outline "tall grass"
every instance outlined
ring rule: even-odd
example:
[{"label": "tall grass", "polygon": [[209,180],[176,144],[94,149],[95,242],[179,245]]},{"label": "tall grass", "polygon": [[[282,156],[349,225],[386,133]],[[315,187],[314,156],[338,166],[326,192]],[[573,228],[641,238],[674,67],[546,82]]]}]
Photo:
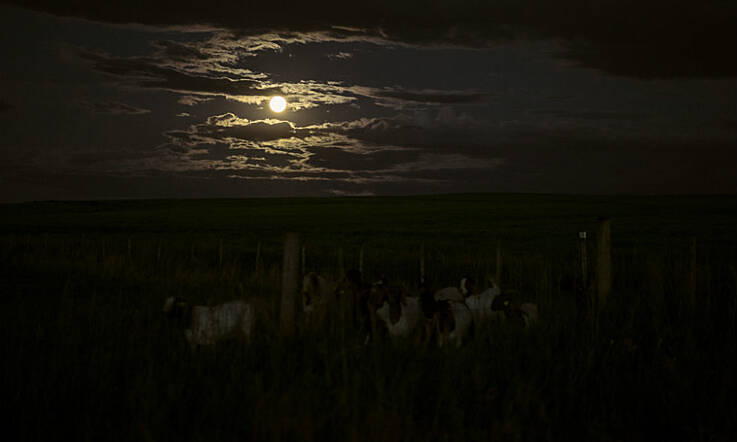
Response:
[{"label": "tall grass", "polygon": [[[464,347],[440,349],[401,342],[365,346],[327,336],[305,335],[291,340],[278,337],[276,322],[263,324],[252,343],[227,342],[192,352],[178,330],[160,316],[163,298],[176,294],[196,303],[212,304],[239,297],[263,299],[275,319],[280,281],[281,231],[240,237],[235,232],[72,228],[34,232],[6,229],[0,237],[0,393],[5,430],[17,434],[19,440],[265,440],[564,440],[728,440],[737,433],[737,328],[737,249],[734,243],[698,242],[693,255],[690,236],[638,242],[618,238],[616,218],[613,224],[614,291],[597,324],[576,320],[573,295],[566,282],[576,271],[575,227],[569,244],[539,236],[536,249],[503,237],[502,287],[515,289],[540,304],[541,324],[529,331],[494,326],[478,331]],[[370,278],[386,275],[392,282],[417,288],[419,240],[396,240],[402,234],[378,232],[357,225],[358,235],[328,238],[314,232],[305,234],[307,269],[337,276],[340,248],[346,269],[357,265],[359,246],[364,246],[366,272]],[[493,235],[479,234],[475,241],[471,229],[449,238],[424,238],[428,280],[439,286],[450,284],[462,273],[483,279],[496,269]]]}]

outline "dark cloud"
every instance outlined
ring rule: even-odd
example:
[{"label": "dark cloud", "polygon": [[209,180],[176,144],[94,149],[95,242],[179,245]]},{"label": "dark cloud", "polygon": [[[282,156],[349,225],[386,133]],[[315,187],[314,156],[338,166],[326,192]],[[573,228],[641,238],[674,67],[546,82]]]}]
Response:
[{"label": "dark cloud", "polygon": [[374,95],[379,98],[388,98],[402,101],[429,104],[463,104],[480,102],[486,99],[489,94],[470,91],[448,91],[426,90],[414,90],[394,89],[388,88],[374,91]]},{"label": "dark cloud", "polygon": [[150,113],[149,109],[140,108],[119,102],[104,101],[102,102],[81,102],[82,107],[90,112],[100,114],[123,115],[140,115]]},{"label": "dark cloud", "polygon": [[[422,145],[424,140],[434,143],[445,138],[457,140],[464,129],[449,131],[447,127],[437,125],[433,127],[423,127],[416,125],[411,117],[402,114],[392,117],[361,118],[357,120],[302,126],[297,126],[290,122],[272,119],[266,120],[249,120],[238,117],[232,113],[228,113],[210,117],[203,123],[190,126],[186,131],[166,131],[167,136],[192,143],[197,144],[205,140],[222,140],[231,138],[243,141],[261,142],[266,141],[284,141],[286,146],[289,139],[301,145],[316,145],[323,141],[331,146],[354,146],[354,144],[343,140],[351,140],[386,146]],[[336,135],[344,138],[335,139]]]},{"label": "dark cloud", "polygon": [[595,110],[585,110],[577,111],[561,109],[536,109],[530,111],[530,113],[540,115],[547,115],[560,118],[591,120],[608,120],[631,121],[639,121],[647,118],[646,115],[638,113],[629,113],[603,110],[599,111]]},{"label": "dark cloud", "polygon": [[[517,38],[549,38],[561,40],[564,49],[559,55],[575,63],[621,75],[640,77],[734,76],[737,72],[735,33],[737,26],[737,2],[721,0],[694,1],[678,0],[594,0],[473,1],[441,0],[429,4],[423,0],[384,0],[356,3],[347,8],[342,0],[318,0],[311,2],[216,2],[204,8],[200,3],[176,2],[169,0],[109,3],[90,0],[72,0],[61,2],[46,0],[16,0],[11,3],[56,14],[119,23],[140,23],[152,25],[211,25],[227,28],[243,35],[253,35],[265,32],[301,32],[320,31],[341,34],[359,34],[401,43],[420,45],[457,45],[471,47],[487,46],[499,41]],[[181,51],[185,48],[178,47],[171,50]]]},{"label": "dark cloud", "polygon": [[349,59],[353,57],[353,53],[341,51],[336,53],[331,54],[327,54],[327,57],[332,60],[344,60]]},{"label": "dark cloud", "polygon": [[170,167],[175,163],[177,168],[230,170],[234,177],[244,180],[265,179],[374,184],[391,182],[396,184],[424,182],[436,184],[450,178],[455,170],[459,175],[461,170],[494,169],[504,162],[493,152],[487,151],[482,155],[464,153],[455,147],[438,145],[419,147],[408,147],[397,144],[375,143],[370,139],[388,137],[404,130],[403,118],[376,118],[301,127],[283,121],[273,120],[249,121],[228,113],[208,118],[205,123],[190,126],[187,131],[170,131],[165,133],[171,143],[161,147],[179,156],[176,162],[167,157],[161,167]]},{"label": "dark cloud", "polygon": [[255,96],[264,97],[283,92],[278,87],[262,88],[259,81],[247,79],[233,79],[226,77],[210,77],[203,75],[195,75],[182,72],[171,68],[158,66],[158,60],[143,57],[121,58],[110,57],[88,51],[79,51],[82,57],[92,63],[95,70],[119,77],[122,82],[146,88],[155,88],[169,90],[184,93],[201,93],[217,95],[238,96]]},{"label": "dark cloud", "polygon": [[[378,145],[399,146],[418,148],[441,145],[452,146],[462,146],[484,144],[488,142],[488,132],[476,122],[464,115],[455,115],[441,110],[434,118],[426,119],[406,114],[399,114],[393,117],[362,118],[357,120],[324,124],[304,127],[314,134],[340,134],[353,139]],[[469,125],[478,125],[477,131],[468,131]]]},{"label": "dark cloud", "polygon": [[442,118],[437,118],[428,125],[420,127],[410,115],[404,114],[382,118],[362,118],[358,120],[303,126],[280,120],[247,120],[230,113],[209,117],[204,123],[191,125],[187,130],[175,130],[164,133],[173,144],[191,149],[202,148],[218,143],[239,147],[247,146],[251,149],[261,146],[270,151],[301,153],[311,157],[307,163],[315,167],[340,164],[342,168],[351,163],[354,169],[380,169],[388,167],[392,163],[405,163],[425,155],[434,155],[451,168],[473,168],[474,163],[461,164],[449,155],[456,154],[464,158],[489,159],[499,158],[500,149],[510,148],[524,152],[539,148],[568,150],[580,148],[591,149],[599,148],[627,152],[641,144],[630,144],[634,137],[619,136],[613,138],[607,133],[594,128],[548,126],[544,123],[532,124],[511,123],[486,127],[479,131],[468,131],[464,125],[445,125]]},{"label": "dark cloud", "polygon": [[[290,166],[293,156],[271,152],[265,149],[253,148],[246,149],[234,148],[231,144],[220,142],[201,146],[187,157],[194,162],[205,160],[219,162],[224,166],[231,162],[233,171],[238,169],[238,164],[250,163],[248,164],[269,168],[285,168]],[[176,146],[172,150],[176,151]]]},{"label": "dark cloud", "polygon": [[217,135],[221,137],[232,138],[237,138],[252,141],[262,141],[275,140],[284,138],[288,138],[296,133],[290,122],[275,122],[255,121],[247,124],[215,129],[214,131],[210,131],[208,135]]},{"label": "dark cloud", "polygon": [[312,154],[307,163],[311,166],[318,168],[324,168],[348,170],[378,171],[388,169],[393,165],[417,161],[422,152],[418,150],[408,149],[390,149],[378,150],[371,152],[357,152],[333,146],[327,147],[314,147],[310,149]]},{"label": "dark cloud", "polygon": [[[292,139],[304,139],[310,137],[318,138],[338,134],[357,140],[368,141],[385,139],[404,129],[401,118],[364,118],[359,120],[299,127],[290,122],[278,120],[258,120],[254,121],[241,118],[232,113],[226,113],[221,115],[211,116],[204,123],[192,125],[186,130],[174,130],[165,132],[165,135],[181,144],[195,145],[214,140],[237,139],[237,141],[250,141],[259,142]],[[336,140],[332,145],[354,146],[350,143]]]},{"label": "dark cloud", "polygon": [[166,40],[160,40],[153,43],[153,45],[159,49],[157,56],[171,60],[183,61],[200,60],[206,60],[210,58],[210,55],[205,53],[195,45]]},{"label": "dark cloud", "polygon": [[231,113],[209,117],[204,124],[192,125],[187,131],[169,131],[164,134],[170,137],[181,140],[193,140],[195,145],[204,138],[223,140],[229,138],[235,138],[250,141],[268,141],[289,138],[298,134],[292,123],[278,120],[267,120],[251,121],[240,118]]},{"label": "dark cloud", "polygon": [[445,90],[413,89],[393,87],[377,88],[358,86],[345,87],[345,91],[356,95],[373,99],[377,105],[398,109],[403,109],[430,106],[466,105],[480,103],[487,101],[491,94],[472,90]]},{"label": "dark cloud", "polygon": [[[178,102],[184,105],[193,106],[212,98],[189,94],[219,95],[251,104],[260,104],[269,96],[279,94],[287,96],[292,111],[329,104],[345,104],[354,102],[360,98],[372,99],[376,105],[398,109],[405,109],[429,106],[471,105],[487,101],[491,94],[474,90],[456,90],[414,89],[394,86],[380,88],[357,85],[345,85],[335,82],[324,83],[307,80],[291,83],[272,83],[265,74],[257,74],[237,66],[243,65],[239,60],[234,66],[232,60],[224,60],[205,54],[198,46],[206,46],[214,53],[227,52],[233,41],[217,35],[208,41],[185,45],[177,42],[157,40],[156,45],[160,49],[154,57],[114,57],[85,50],[78,50],[80,56],[92,64],[93,69],[117,77],[121,83],[146,88],[162,89],[184,94]],[[199,61],[204,59],[208,60],[206,70]],[[221,76],[213,76],[213,69]]]},{"label": "dark cloud", "polygon": [[[232,66],[228,60],[212,60],[206,70],[197,61],[184,58],[177,59],[165,58],[161,52],[159,57],[115,57],[80,49],[78,55],[91,64],[94,70],[114,76],[119,83],[125,85],[165,90],[183,94],[178,102],[184,105],[193,106],[199,103],[211,100],[213,96],[223,96],[230,99],[251,104],[261,104],[271,96],[277,94],[286,96],[291,110],[298,110],[326,104],[344,104],[356,100],[356,94],[341,86],[306,80],[294,83],[283,83],[277,84],[264,80],[267,76],[263,74],[256,74],[248,70]],[[217,49],[227,51],[227,47]]]},{"label": "dark cloud", "polygon": [[[180,197],[307,196],[344,193],[405,194],[443,192],[523,192],[546,193],[733,193],[737,191],[737,170],[732,167],[719,167],[719,164],[735,164],[737,156],[733,143],[704,143],[696,146],[686,143],[654,146],[647,142],[629,143],[632,155],[622,156],[613,151],[614,143],[603,146],[585,138],[567,138],[534,146],[526,144],[505,144],[487,150],[488,161],[475,168],[447,167],[447,159],[411,153],[397,162],[389,160],[384,168],[366,156],[344,157],[326,149],[316,150],[324,162],[306,167],[291,163],[287,157],[267,158],[268,152],[249,152],[233,149],[225,144],[213,145],[194,155],[202,157],[175,170],[152,167],[101,173],[82,164],[79,169],[59,168],[56,163],[41,168],[20,158],[16,165],[0,162],[0,200],[137,198]],[[78,162],[104,160],[103,156],[77,155]],[[433,161],[442,163],[437,168],[423,166]],[[456,165],[469,160],[458,156]],[[360,168],[367,160],[373,165],[368,168]],[[269,164],[281,160],[279,169]],[[104,163],[112,165],[126,158]],[[239,163],[241,154],[249,159]],[[503,162],[495,161],[495,157],[504,158]],[[24,152],[35,156],[40,152]],[[218,160],[231,157],[230,162]],[[165,166],[165,158],[158,164]],[[561,149],[564,144],[572,148]],[[3,154],[4,159],[14,157]]]}]

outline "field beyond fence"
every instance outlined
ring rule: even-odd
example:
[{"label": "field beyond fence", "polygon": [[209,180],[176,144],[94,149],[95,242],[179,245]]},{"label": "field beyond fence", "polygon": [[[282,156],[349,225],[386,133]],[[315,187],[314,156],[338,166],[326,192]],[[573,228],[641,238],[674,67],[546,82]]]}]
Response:
[{"label": "field beyond fence", "polygon": [[[363,198],[48,202],[0,205],[0,411],[20,440],[256,440],[260,441],[303,440],[731,440],[737,433],[737,196],[654,197],[510,195],[449,195],[445,196]],[[338,279],[347,269],[361,267],[368,281],[383,277],[416,292],[423,258],[424,277],[435,289],[457,284],[462,275],[481,281],[496,275],[503,290],[514,290],[540,306],[540,324],[526,332],[496,325],[479,331],[459,349],[414,345],[410,342],[340,343],[330,336],[280,337],[278,320],[285,232],[300,232],[300,269]],[[192,352],[179,330],[162,317],[161,308],[166,297],[176,295],[195,304],[211,305],[234,299],[256,299],[270,312],[250,344],[230,340]],[[596,292],[596,233],[601,218],[611,219],[611,292],[597,322],[579,320],[574,289],[580,277],[580,232],[587,231],[591,294]]]}]

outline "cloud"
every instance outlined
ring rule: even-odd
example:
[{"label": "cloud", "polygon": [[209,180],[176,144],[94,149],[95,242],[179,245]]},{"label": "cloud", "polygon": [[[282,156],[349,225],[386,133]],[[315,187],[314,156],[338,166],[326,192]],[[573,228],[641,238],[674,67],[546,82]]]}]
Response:
[{"label": "cloud", "polygon": [[292,137],[297,133],[293,123],[273,119],[252,121],[240,118],[231,113],[208,117],[205,123],[191,126],[188,131],[167,131],[166,135],[179,139],[193,139],[200,142],[203,138],[218,139],[224,139],[233,138],[250,141],[266,141]]},{"label": "cloud", "polygon": [[302,155],[314,155],[321,152],[330,152],[330,161],[386,151],[377,155],[389,157],[396,155],[397,161],[410,157],[415,158],[417,154],[405,154],[399,151],[414,149],[415,146],[406,146],[405,143],[418,141],[418,137],[424,137],[427,130],[412,125],[412,120],[406,116],[398,116],[390,118],[363,118],[356,120],[315,125],[299,126],[287,121],[273,119],[259,120],[250,120],[238,117],[233,112],[209,117],[203,123],[191,125],[187,130],[172,130],[164,133],[172,145],[193,149],[202,146],[224,143],[238,149],[264,149],[271,152],[289,152]]},{"label": "cloud", "polygon": [[[359,85],[346,85],[339,82],[323,82],[308,80],[293,82],[275,82],[266,75],[243,68],[244,62],[241,58],[230,59],[232,54],[226,56],[212,55],[205,56],[205,51],[213,54],[228,53],[227,49],[235,44],[233,40],[218,34],[211,39],[192,43],[168,42],[160,40],[155,43],[158,52],[152,57],[116,57],[83,49],[77,50],[78,56],[90,63],[93,69],[113,76],[121,84],[146,88],[160,89],[182,94],[177,103],[193,106],[220,96],[232,100],[250,104],[261,105],[270,97],[276,94],[285,96],[292,112],[327,105],[352,104],[363,98],[371,99],[376,105],[399,110],[420,108],[429,106],[472,105],[486,102],[490,97],[489,93],[471,89],[465,90],[414,89],[395,86],[379,88]],[[204,58],[208,60],[204,68],[202,62]]]},{"label": "cloud", "polygon": [[81,103],[82,107],[90,112],[98,114],[123,115],[140,115],[150,113],[150,110],[136,107],[124,103],[113,101],[89,102],[86,101]]},{"label": "cloud", "polygon": [[[222,121],[214,122],[216,129],[208,133],[205,132],[206,135],[218,135],[219,137],[236,138],[252,141],[266,141],[292,137],[295,133],[294,127],[290,122],[284,121],[267,120],[238,122],[230,121]],[[213,128],[212,123],[209,118],[207,128]],[[234,119],[237,118],[231,115]]]},{"label": "cloud", "polygon": [[164,89],[185,94],[200,93],[215,95],[222,95],[246,101],[250,99],[258,103],[264,100],[270,95],[283,92],[277,87],[261,87],[262,83],[256,80],[248,78],[231,78],[222,76],[212,77],[187,73],[169,68],[159,66],[156,60],[143,57],[120,58],[107,56],[103,54],[80,50],[79,54],[93,65],[95,70],[116,76],[122,83],[147,88]]},{"label": "cloud", "polygon": [[289,109],[294,111],[312,108],[322,105],[328,105],[349,104],[357,100],[357,97],[352,94],[350,90],[336,83],[324,83],[306,80],[295,83],[272,83],[273,87],[277,87],[281,89],[289,104]]},{"label": "cloud", "polygon": [[302,129],[309,130],[311,134],[339,134],[349,138],[373,144],[412,147],[419,147],[441,145],[452,146],[485,143],[488,136],[488,130],[485,125],[464,113],[458,114],[450,107],[442,107],[437,109],[418,111],[413,114],[403,113],[390,117],[361,118],[356,120],[306,126]]},{"label": "cloud", "polygon": [[[734,32],[737,27],[737,4],[731,1],[641,0],[608,1],[604,0],[543,0],[478,2],[442,0],[428,4],[422,0],[387,1],[358,3],[347,9],[340,0],[318,0],[311,2],[239,2],[219,3],[217,7],[202,8],[199,3],[177,3],[175,7],[169,0],[152,0],[144,3],[130,2],[113,6],[109,3],[90,0],[57,1],[37,0],[29,4],[23,0],[10,1],[16,4],[61,15],[118,23],[139,23],[158,26],[204,24],[229,30],[236,36],[272,35],[249,42],[250,50],[280,50],[281,46],[295,42],[357,39],[382,43],[427,46],[485,47],[513,39],[553,39],[561,42],[563,49],[558,56],[573,63],[619,75],[648,78],[655,77],[734,76],[737,72],[737,61],[733,55],[737,48]],[[187,48],[163,47],[168,51],[178,55]]]},{"label": "cloud", "polygon": [[585,110],[575,111],[563,109],[535,109],[530,111],[531,114],[551,116],[553,117],[571,119],[596,120],[641,121],[642,120],[647,118],[647,115],[639,113],[632,113],[603,110]]},{"label": "cloud", "polygon": [[375,173],[387,172],[395,166],[401,164],[409,164],[418,160],[422,152],[412,149],[406,149],[398,147],[388,147],[372,149],[356,149],[334,146],[310,147],[310,157],[306,164],[316,168],[320,168],[350,171],[354,170],[371,171]]},{"label": "cloud", "polygon": [[[78,50],[79,55],[92,64],[93,69],[114,76],[120,84],[171,91],[184,95],[177,101],[181,104],[192,106],[202,102],[212,100],[214,96],[221,96],[231,100],[258,105],[265,102],[272,96],[277,94],[285,96],[289,103],[290,110],[296,111],[328,104],[349,104],[357,99],[345,88],[336,84],[323,83],[312,81],[302,81],[295,83],[274,83],[263,79],[265,75],[255,74],[248,70],[221,66],[218,71],[218,76],[200,73],[200,67],[188,70],[188,63],[179,65],[176,69],[172,67],[161,67],[171,64],[171,60],[159,59],[152,57],[114,57],[85,50]],[[249,72],[243,78],[243,71]]]},{"label": "cloud", "polygon": [[374,196],[377,194],[368,190],[364,190],[356,191],[336,189],[331,189],[327,192],[336,196],[349,196],[353,197],[370,196]]},{"label": "cloud", "polygon": [[183,61],[187,62],[193,60],[205,61],[212,57],[204,51],[198,48],[196,44],[189,43],[189,44],[167,40],[159,40],[152,43],[152,44],[159,49],[156,54],[157,58],[164,58],[173,61]]},{"label": "cloud", "polygon": [[186,95],[179,98],[177,102],[180,104],[188,106],[194,106],[200,103],[210,101],[214,99],[211,97],[207,97],[188,95]]},{"label": "cloud", "polygon": [[283,169],[303,163],[310,157],[309,147],[329,143],[330,137],[317,138],[308,136],[288,122],[277,120],[260,120],[252,121],[240,118],[231,113],[209,117],[204,123],[191,125],[187,130],[171,130],[163,134],[169,141],[163,145],[159,146],[159,150],[167,151],[177,156],[175,168],[189,167],[193,169],[207,168],[254,169],[272,168]]},{"label": "cloud", "polygon": [[336,53],[330,54],[328,54],[327,57],[332,60],[344,60],[349,59],[353,57],[353,54],[348,52],[341,51]]},{"label": "cloud", "polygon": [[[583,193],[620,192],[654,193],[703,192],[733,193],[735,189],[735,168],[726,166],[737,161],[734,142],[633,140],[606,140],[575,132],[564,135],[540,130],[535,134],[536,144],[514,139],[492,140],[481,146],[452,145],[452,149],[429,145],[419,148],[370,144],[343,137],[341,141],[316,145],[305,143],[303,149],[278,151],[264,146],[279,140],[251,145],[243,141],[225,139],[188,146],[163,145],[154,150],[76,151],[64,156],[48,149],[17,149],[8,147],[8,152],[2,151],[1,175],[11,183],[54,182],[57,189],[72,185],[74,189],[67,197],[175,196],[318,195],[335,189],[351,193],[372,192],[378,194],[445,192],[574,192]],[[229,116],[212,120],[213,126],[233,119]],[[107,189],[115,181],[114,192]],[[24,191],[29,187],[18,185]]]},{"label": "cloud", "polygon": [[461,105],[465,105],[476,104],[484,102],[490,97],[489,93],[482,92],[474,90],[447,90],[425,89],[413,89],[397,87],[392,87],[376,88],[356,85],[354,86],[345,86],[344,91],[357,95],[373,99],[377,105],[383,106],[399,110],[403,109],[424,107],[425,106],[445,106],[450,104]]},{"label": "cloud", "polygon": [[460,104],[477,103],[483,101],[489,94],[472,91],[418,90],[411,90],[395,88],[385,88],[383,89],[377,89],[367,94],[369,96],[374,96],[378,98],[384,98],[398,102],[410,102],[428,104]]},{"label": "cloud", "polygon": [[475,153],[468,154],[455,149],[440,149],[436,146],[424,147],[405,146],[388,142],[396,132],[403,130],[406,118],[366,118],[358,120],[300,127],[290,122],[272,119],[262,120],[249,120],[229,113],[208,117],[203,123],[191,125],[187,130],[172,130],[164,134],[170,141],[159,147],[160,151],[170,153],[157,159],[155,168],[172,171],[195,170],[229,170],[232,178],[242,180],[291,180],[310,182],[364,184],[393,183],[437,184],[451,179],[453,171],[492,170],[504,162],[492,152],[480,157]]}]

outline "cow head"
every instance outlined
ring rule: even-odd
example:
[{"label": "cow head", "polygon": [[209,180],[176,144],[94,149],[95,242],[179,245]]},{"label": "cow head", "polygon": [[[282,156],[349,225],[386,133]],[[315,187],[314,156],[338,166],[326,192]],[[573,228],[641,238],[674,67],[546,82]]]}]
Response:
[{"label": "cow head", "polygon": [[312,304],[317,301],[320,296],[321,286],[320,276],[315,272],[311,272],[306,274],[303,278],[302,285],[302,297],[304,306],[308,306]]},{"label": "cow head", "polygon": [[178,297],[168,297],[165,302],[161,312],[168,318],[175,319],[183,325],[187,326],[189,322],[191,310],[190,305]]},{"label": "cow head", "polygon": [[461,293],[465,297],[472,295],[475,291],[475,282],[473,278],[467,277],[463,277],[460,282],[459,288]]}]

